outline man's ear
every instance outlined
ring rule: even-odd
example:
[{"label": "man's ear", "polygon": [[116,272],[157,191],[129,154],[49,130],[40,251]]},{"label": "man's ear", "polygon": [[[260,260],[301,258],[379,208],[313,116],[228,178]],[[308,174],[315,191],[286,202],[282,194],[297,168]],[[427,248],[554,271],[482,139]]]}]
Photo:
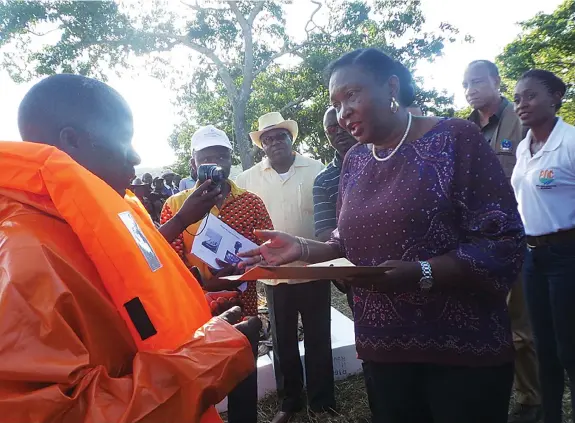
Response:
[{"label": "man's ear", "polygon": [[197,172],[197,167],[196,162],[194,157],[192,156],[190,160],[190,165],[194,172]]},{"label": "man's ear", "polygon": [[501,87],[501,80],[500,76],[492,76],[493,80],[494,80],[494,84],[498,91],[500,91]]},{"label": "man's ear", "polygon": [[69,154],[74,150],[78,148],[80,144],[80,139],[78,132],[74,128],[70,127],[64,127],[60,132],[58,141],[59,145],[57,147],[61,150]]}]

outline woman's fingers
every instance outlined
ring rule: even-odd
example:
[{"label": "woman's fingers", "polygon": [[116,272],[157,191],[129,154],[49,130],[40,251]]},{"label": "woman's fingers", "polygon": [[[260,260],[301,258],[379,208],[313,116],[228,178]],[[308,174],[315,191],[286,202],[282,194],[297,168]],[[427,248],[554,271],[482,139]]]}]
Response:
[{"label": "woman's fingers", "polygon": [[246,259],[254,257],[259,257],[261,254],[261,247],[257,247],[257,248],[243,252],[238,253],[238,257],[246,258]]},{"label": "woman's fingers", "polygon": [[256,255],[250,257],[246,257],[242,256],[243,260],[239,263],[238,264],[238,268],[242,269],[246,269],[250,267],[252,267],[261,263],[262,262],[262,258],[261,254],[257,253]]}]

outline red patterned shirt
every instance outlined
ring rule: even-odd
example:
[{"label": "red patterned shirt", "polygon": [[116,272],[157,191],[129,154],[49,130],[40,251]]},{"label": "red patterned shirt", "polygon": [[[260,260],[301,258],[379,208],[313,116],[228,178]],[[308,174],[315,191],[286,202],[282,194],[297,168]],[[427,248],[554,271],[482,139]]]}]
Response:
[{"label": "red patterned shirt", "polygon": [[[259,245],[261,241],[254,235],[254,230],[273,230],[271,219],[263,202],[258,196],[248,191],[239,188],[231,181],[227,181],[231,189],[221,208],[213,207],[211,211],[212,215],[217,217],[246,238]],[[197,234],[199,229],[199,222],[190,226],[171,243],[173,247],[188,267],[194,266],[198,268],[203,279],[208,280],[212,275],[210,267],[191,253],[194,238],[193,234]],[[195,188],[178,193],[167,200],[161,213],[161,223],[163,224],[172,218],[179,210],[187,198],[194,192]],[[244,314],[248,316],[257,316],[257,304],[256,281],[248,282],[248,288],[239,296],[244,305]]]}]

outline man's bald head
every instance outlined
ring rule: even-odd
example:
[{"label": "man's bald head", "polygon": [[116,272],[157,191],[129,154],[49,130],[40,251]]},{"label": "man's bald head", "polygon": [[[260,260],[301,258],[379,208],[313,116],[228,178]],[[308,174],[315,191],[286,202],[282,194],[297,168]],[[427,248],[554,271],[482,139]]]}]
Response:
[{"label": "man's bald head", "polygon": [[329,122],[335,119],[337,122],[337,113],[336,109],[332,106],[330,106],[326,111],[324,114],[323,123],[324,121],[324,128],[326,122]]},{"label": "man's bald head", "polygon": [[59,74],[45,78],[30,89],[20,104],[18,112],[18,126],[23,140],[58,145],[60,132],[65,126],[73,126],[76,130],[92,131],[102,123],[108,124],[123,120],[132,120],[130,108],[118,92],[106,84],[97,80],[79,75],[69,74]]},{"label": "man's bald head", "polygon": [[358,142],[344,129],[339,124],[336,110],[332,105],[325,111],[323,123],[325,133],[332,147],[338,152],[341,157],[344,157],[348,150]]},{"label": "man's bald head", "polygon": [[476,60],[469,64],[465,72],[463,80],[463,86],[468,103],[476,110],[483,110],[495,104],[499,104],[500,100],[500,88],[501,80],[497,66],[493,63],[487,60]]},{"label": "man's bald head", "polygon": [[80,164],[105,181],[121,194],[129,184],[135,165],[139,164],[139,158],[132,148],[133,120],[129,106],[119,93],[105,83],[79,75],[59,74],[44,79],[32,87],[21,102],[18,112],[18,124],[22,140],[52,145],[67,153]]}]

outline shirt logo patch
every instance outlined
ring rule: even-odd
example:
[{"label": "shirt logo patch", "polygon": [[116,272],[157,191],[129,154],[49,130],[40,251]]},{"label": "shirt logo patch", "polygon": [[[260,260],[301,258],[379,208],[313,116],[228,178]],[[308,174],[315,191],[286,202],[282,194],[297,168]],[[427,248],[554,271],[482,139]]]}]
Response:
[{"label": "shirt logo patch", "polygon": [[501,150],[507,152],[511,151],[513,146],[512,142],[511,141],[507,139],[503,139],[501,143]]},{"label": "shirt logo patch", "polygon": [[550,189],[556,186],[555,184],[554,186],[555,178],[555,173],[553,169],[542,169],[539,174],[539,178],[538,179],[540,183],[540,186],[538,183],[537,187],[541,189]]}]

